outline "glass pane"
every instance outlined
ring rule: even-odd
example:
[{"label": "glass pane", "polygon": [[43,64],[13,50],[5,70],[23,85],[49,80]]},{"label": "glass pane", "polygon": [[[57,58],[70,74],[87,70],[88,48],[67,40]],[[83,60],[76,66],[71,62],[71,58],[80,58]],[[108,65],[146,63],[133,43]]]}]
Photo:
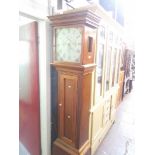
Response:
[{"label": "glass pane", "polygon": [[113,32],[111,30],[109,33],[109,40],[111,44],[113,41]]},{"label": "glass pane", "polygon": [[104,48],[104,45],[100,45],[99,48],[97,56],[97,60],[96,64],[97,62],[96,73],[96,97],[99,97],[101,95],[102,83],[102,77],[103,63]]},{"label": "glass pane", "polygon": [[106,57],[106,83],[105,88],[106,86],[105,90],[108,91],[110,86],[110,72],[111,60],[111,56],[112,48],[110,47],[107,52]]},{"label": "glass pane", "polygon": [[120,53],[122,52],[119,51],[118,59],[118,63],[117,74],[116,82],[118,83],[119,77],[120,63]]},{"label": "glass pane", "polygon": [[116,63],[116,59],[117,49],[115,49],[113,54],[112,61],[112,86],[114,86],[115,80],[115,75]]},{"label": "glass pane", "polygon": [[116,37],[115,44],[118,45],[118,39],[119,39],[117,34]]},{"label": "glass pane", "polygon": [[81,51],[82,35],[82,29],[78,28],[59,28],[61,29],[56,29],[56,60],[58,61],[75,62],[80,63]]},{"label": "glass pane", "polygon": [[102,80],[103,74],[102,76],[103,71],[102,73],[103,67],[103,63],[104,53],[104,49],[105,33],[105,28],[102,26],[100,26],[99,29],[98,38],[99,36],[98,41],[98,49],[97,56],[97,60],[96,65],[97,63],[96,72],[96,98],[100,96],[101,96],[102,86]]},{"label": "glass pane", "polygon": [[101,41],[105,39],[105,29],[106,28],[102,27],[100,29],[100,39]]}]

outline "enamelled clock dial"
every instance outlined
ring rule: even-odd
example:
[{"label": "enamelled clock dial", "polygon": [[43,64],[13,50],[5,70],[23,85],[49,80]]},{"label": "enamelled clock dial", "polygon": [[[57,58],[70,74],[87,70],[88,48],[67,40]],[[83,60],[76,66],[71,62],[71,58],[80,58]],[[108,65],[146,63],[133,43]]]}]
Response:
[{"label": "enamelled clock dial", "polygon": [[80,63],[81,52],[82,34],[82,29],[80,28],[74,28],[70,27],[68,28],[57,28],[56,31],[56,61],[73,62]]}]

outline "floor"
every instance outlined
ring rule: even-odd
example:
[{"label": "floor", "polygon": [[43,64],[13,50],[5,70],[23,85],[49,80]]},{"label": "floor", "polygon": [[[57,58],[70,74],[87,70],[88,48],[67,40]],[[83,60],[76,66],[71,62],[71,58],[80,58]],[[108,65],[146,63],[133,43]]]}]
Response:
[{"label": "floor", "polygon": [[134,131],[135,127],[134,107],[135,102],[134,101],[134,90],[131,90],[133,91],[129,94],[126,94],[126,95],[121,103],[118,107],[116,115],[116,119],[114,124],[111,128],[107,134],[105,138],[99,147],[95,154],[96,155],[134,155],[135,149]]}]

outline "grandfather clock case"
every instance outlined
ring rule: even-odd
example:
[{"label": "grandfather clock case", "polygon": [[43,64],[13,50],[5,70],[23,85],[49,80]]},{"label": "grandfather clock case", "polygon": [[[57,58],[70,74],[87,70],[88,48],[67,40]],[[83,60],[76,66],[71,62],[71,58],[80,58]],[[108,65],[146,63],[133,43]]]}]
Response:
[{"label": "grandfather clock case", "polygon": [[96,41],[97,29],[100,19],[97,15],[88,10],[83,11],[74,11],[62,14],[51,16],[48,17],[52,24],[53,32],[53,52],[54,58],[51,64],[55,67],[58,73],[58,138],[54,142],[52,147],[52,151],[53,155],[90,155],[89,126],[89,113],[91,98],[91,93],[92,73],[96,66],[95,63]]}]

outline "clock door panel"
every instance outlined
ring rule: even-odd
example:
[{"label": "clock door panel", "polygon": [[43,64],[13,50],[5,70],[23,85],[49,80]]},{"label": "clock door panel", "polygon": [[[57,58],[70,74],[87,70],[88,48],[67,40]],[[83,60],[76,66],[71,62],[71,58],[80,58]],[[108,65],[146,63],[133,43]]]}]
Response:
[{"label": "clock door panel", "polygon": [[75,145],[76,126],[76,114],[77,90],[77,76],[68,75],[60,74],[60,84],[59,86],[60,90],[60,94],[59,95],[61,104],[62,104],[59,109],[60,121],[59,128],[60,126],[60,137],[66,141],[66,142],[70,144]]}]

